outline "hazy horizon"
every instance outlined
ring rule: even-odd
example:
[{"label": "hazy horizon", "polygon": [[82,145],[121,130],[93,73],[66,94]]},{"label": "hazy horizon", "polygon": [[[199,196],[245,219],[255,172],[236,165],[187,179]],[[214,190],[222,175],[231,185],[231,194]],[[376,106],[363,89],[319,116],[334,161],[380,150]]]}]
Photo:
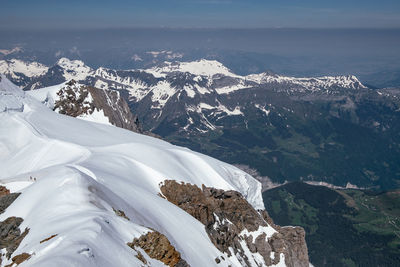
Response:
[{"label": "hazy horizon", "polygon": [[[126,29],[66,30],[0,30],[0,49],[11,49],[17,46],[23,48],[21,52],[4,56],[3,59],[16,58],[32,61],[38,61],[50,65],[55,63],[57,59],[64,56],[73,59],[81,59],[94,68],[101,66],[122,69],[146,67],[155,60],[159,62],[162,58],[150,58],[145,52],[152,51],[172,50],[183,55],[175,60],[196,60],[202,58],[217,59],[239,74],[245,74],[266,71],[271,71],[281,74],[298,76],[341,75],[353,74],[361,77],[366,82],[376,86],[400,86],[398,78],[400,71],[400,29],[236,29],[212,29],[140,28]],[[148,59],[143,61],[136,61],[132,59],[136,53]]]},{"label": "hazy horizon", "polygon": [[116,1],[94,0],[81,1],[75,0],[67,1],[35,0],[37,1],[21,0],[17,1],[3,0],[0,12],[0,27],[8,29],[27,28],[36,28],[40,29],[59,28],[128,27],[172,27],[251,28],[290,28],[294,27],[307,28],[396,28],[400,27],[400,2],[396,0],[382,0],[378,2],[373,0],[357,0],[349,1],[343,0],[329,1],[307,0],[302,1],[290,0],[274,1],[252,0],[152,0],[145,1],[133,0],[120,0]]}]

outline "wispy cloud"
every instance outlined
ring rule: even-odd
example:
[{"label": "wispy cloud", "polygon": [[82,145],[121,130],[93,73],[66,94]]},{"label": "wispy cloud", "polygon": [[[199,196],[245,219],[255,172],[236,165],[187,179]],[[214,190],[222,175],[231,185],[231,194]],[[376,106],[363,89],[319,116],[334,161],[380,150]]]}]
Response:
[{"label": "wispy cloud", "polygon": [[69,51],[71,54],[75,54],[79,56],[80,56],[80,52],[78,48],[75,46],[74,46],[70,49],[69,50]]}]

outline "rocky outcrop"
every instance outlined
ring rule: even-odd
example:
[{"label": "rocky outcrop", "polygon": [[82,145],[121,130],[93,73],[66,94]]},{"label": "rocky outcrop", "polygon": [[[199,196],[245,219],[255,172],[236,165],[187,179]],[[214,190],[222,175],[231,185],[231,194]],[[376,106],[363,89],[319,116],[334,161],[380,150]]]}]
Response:
[{"label": "rocky outcrop", "polygon": [[[161,193],[167,200],[181,208],[203,223],[211,241],[222,252],[230,257],[234,253],[241,262],[242,266],[264,265],[268,266],[279,263],[282,253],[285,259],[285,264],[290,267],[305,266],[309,266],[307,247],[305,241],[305,233],[303,229],[299,227],[282,227],[275,226],[266,211],[258,211],[253,208],[240,193],[233,191],[226,191],[203,186],[202,189],[194,185],[182,183],[180,184],[175,181],[167,180],[160,187]],[[253,254],[259,253],[263,259],[263,263]],[[221,257],[216,259],[217,264],[225,258]]]},{"label": "rocky outcrop", "polygon": [[[164,263],[165,265],[173,267],[187,267],[189,266],[184,259],[182,259],[180,254],[170,243],[166,236],[156,231],[153,231],[143,235],[139,238],[134,238],[133,242],[126,244],[133,249],[135,249],[135,247],[139,247],[143,249],[149,257],[160,261]],[[146,264],[147,262],[143,256],[139,251],[138,253],[137,258]]]},{"label": "rocky outcrop", "polygon": [[285,257],[285,262],[287,266],[304,266],[303,264],[309,261],[307,247],[305,241],[305,232],[303,228],[299,227],[293,227],[290,226],[286,227],[278,227],[278,233],[276,233],[271,237],[271,241],[270,243],[273,250],[279,253],[284,253]]},{"label": "rocky outcrop", "polygon": [[21,193],[10,193],[10,191],[6,188],[2,186],[0,186],[0,214],[4,212],[8,206],[10,206],[20,194]]},{"label": "rocky outcrop", "polygon": [[40,245],[41,244],[50,240],[57,236],[59,234],[55,234],[51,235],[51,236],[40,241]]},{"label": "rocky outcrop", "polygon": [[77,116],[92,114],[94,111],[95,107],[93,103],[91,97],[89,97],[89,91],[85,87],[78,84],[73,80],[69,81],[64,88],[62,88],[56,93],[59,98],[54,104],[54,108],[58,113],[74,117],[79,117]]},{"label": "rocky outcrop", "polygon": [[113,210],[116,215],[121,217],[127,220],[130,220],[126,215],[124,211],[115,209],[114,207]]},{"label": "rocky outcrop", "polygon": [[119,92],[114,90],[100,89],[93,87],[79,84],[73,80],[72,80],[65,84],[66,86],[57,91],[58,99],[54,104],[54,109],[61,114],[63,114],[75,117],[90,115],[97,111],[102,111],[108,119],[110,123],[118,127],[137,132],[143,132],[137,116],[132,114],[128,105],[124,99],[120,96]]},{"label": "rocky outcrop", "polygon": [[[29,232],[29,230],[27,227],[22,234],[19,227],[23,221],[23,219],[18,217],[10,217],[0,223],[0,250],[6,248],[6,254],[5,256],[9,259],[12,254],[18,247],[21,242],[24,238]],[[0,185],[0,214],[4,212],[15,200],[20,194],[18,193],[12,193],[6,188]],[[1,264],[1,254],[0,256],[0,266]]]},{"label": "rocky outcrop", "polygon": [[10,267],[14,266],[15,263],[16,265],[17,266],[27,260],[31,257],[31,255],[27,253],[23,253],[18,255],[17,255],[12,258],[12,263],[8,265],[4,266],[6,267]]}]

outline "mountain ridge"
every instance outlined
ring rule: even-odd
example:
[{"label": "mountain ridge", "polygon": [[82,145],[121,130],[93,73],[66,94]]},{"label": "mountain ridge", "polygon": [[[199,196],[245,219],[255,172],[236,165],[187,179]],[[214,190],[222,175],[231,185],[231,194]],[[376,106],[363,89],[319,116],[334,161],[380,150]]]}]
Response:
[{"label": "mountain ridge", "polygon": [[[275,183],[298,180],[320,181],[339,186],[345,186],[349,183],[359,187],[372,187],[395,188],[397,184],[399,163],[398,159],[400,138],[397,130],[399,118],[400,103],[397,89],[369,89],[354,76],[323,76],[319,78],[301,78],[287,77],[272,73],[265,73],[243,76],[233,74],[226,68],[215,61],[201,60],[189,63],[165,63],[165,67],[130,70],[116,70],[104,68],[93,70],[83,66],[81,60],[66,64],[63,58],[64,65],[76,65],[85,70],[84,74],[75,70],[66,70],[57,65],[36,81],[31,80],[26,89],[61,83],[65,81],[64,72],[87,78],[80,83],[103,89],[117,90],[128,104],[133,114],[137,114],[145,131],[150,131],[177,145],[187,146],[197,151],[211,155],[234,164],[247,165]],[[209,73],[191,71],[191,64],[198,65],[214,66]]]},{"label": "mountain ridge", "polygon": [[[152,74],[156,78],[165,77],[165,73],[177,72],[186,73],[190,73],[199,76],[206,76],[210,77],[219,74],[233,78],[243,79],[260,84],[265,78],[265,82],[282,82],[295,81],[300,84],[304,81],[309,83],[317,81],[321,83],[318,85],[330,86],[336,83],[339,87],[341,82],[347,87],[351,84],[354,89],[359,88],[366,88],[354,75],[340,76],[324,76],[317,78],[299,78],[283,76],[266,72],[244,76],[236,75],[221,63],[215,60],[200,59],[195,61],[187,62],[181,62],[177,61],[171,62],[166,61],[158,66],[147,69],[138,69],[136,70]],[[94,75],[98,75],[104,70],[111,70],[104,67],[93,69],[88,66],[81,60],[70,60],[67,58],[61,58],[51,67],[60,66],[64,71],[63,75],[66,80],[74,79],[78,81],[83,81],[89,76]],[[33,71],[29,70],[34,68],[35,64],[41,64],[34,62],[30,63],[17,60],[13,60],[18,62],[26,68],[27,73],[20,72],[16,67],[5,65],[9,60],[1,60],[0,62],[5,66],[0,71],[11,77],[16,73],[21,73],[28,77],[37,77],[44,74],[44,70],[48,70],[52,68],[50,67],[32,75]],[[133,71],[131,70],[119,70],[122,71]],[[322,81],[326,81],[325,85]]]}]

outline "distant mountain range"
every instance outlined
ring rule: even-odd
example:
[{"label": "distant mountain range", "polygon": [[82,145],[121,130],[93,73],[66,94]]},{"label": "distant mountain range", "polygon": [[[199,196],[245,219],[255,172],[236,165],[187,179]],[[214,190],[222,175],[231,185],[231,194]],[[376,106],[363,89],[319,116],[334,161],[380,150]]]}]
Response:
[{"label": "distant mountain range", "polygon": [[103,68],[93,69],[81,61],[61,58],[54,66],[47,66],[34,62],[26,62],[14,59],[0,61],[0,72],[27,91],[63,83],[72,79],[82,84],[106,90],[116,90],[127,102],[133,114],[137,114],[145,131],[150,131],[178,145],[183,145],[226,161],[253,169],[257,172],[260,180],[271,180],[277,183],[302,180],[322,181],[343,187],[348,183],[361,187],[386,188],[398,188],[400,175],[400,90],[394,88],[374,90],[364,85],[354,76],[334,76],[303,78],[288,77],[269,72],[244,76],[235,74],[218,61],[210,60],[201,60],[189,62],[164,62],[148,69],[118,70]]}]

